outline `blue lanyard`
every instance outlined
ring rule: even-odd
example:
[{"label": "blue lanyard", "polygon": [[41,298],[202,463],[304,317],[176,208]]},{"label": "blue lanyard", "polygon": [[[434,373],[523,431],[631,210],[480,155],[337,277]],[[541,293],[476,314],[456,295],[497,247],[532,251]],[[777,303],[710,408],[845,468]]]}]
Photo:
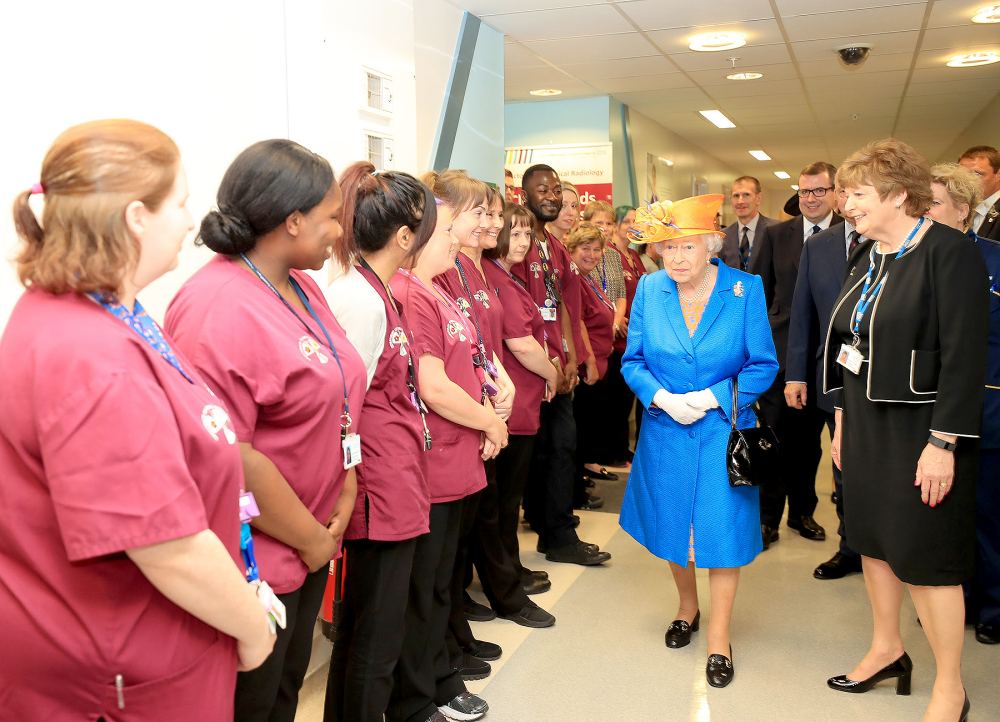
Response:
[{"label": "blue lanyard", "polygon": [[[343,385],[343,398],[344,410],[341,416],[341,425],[342,437],[346,437],[350,430],[352,422],[349,406],[348,390],[343,366],[337,350],[328,331],[318,316],[298,282],[290,274],[289,279],[290,283],[309,314],[319,327],[339,368]],[[246,255],[241,253],[241,258],[265,286],[269,288],[310,334],[315,335],[310,327],[294,308]]]},{"label": "blue lanyard", "polygon": [[251,526],[249,522],[243,522],[241,525],[240,542],[241,554],[246,570],[246,578],[248,582],[259,580],[259,572],[255,557]]},{"label": "blue lanyard", "polygon": [[183,368],[163,335],[162,331],[155,322],[147,313],[138,300],[135,301],[134,311],[130,311],[123,303],[112,304],[101,295],[96,293],[88,293],[89,297],[112,315],[122,321],[133,331],[158,353],[188,381],[193,384],[194,380]]},{"label": "blue lanyard", "polygon": [[605,294],[598,289],[596,284],[593,279],[588,275],[587,280],[593,289],[599,300],[606,306],[614,312],[614,306],[607,298]]},{"label": "blue lanyard", "polygon": [[601,270],[599,274],[603,291],[606,292],[607,290],[607,282],[606,261],[606,257],[602,252],[601,266]]},{"label": "blue lanyard", "polygon": [[[889,274],[888,270],[874,287],[869,291],[875,267],[876,242],[872,247],[870,253],[870,263],[861,294],[855,307],[852,331],[854,338],[854,346],[858,347],[860,340],[860,325],[868,308],[879,296]],[[895,257],[897,261],[906,251],[910,243],[924,223],[925,218],[921,217],[905,239]]]}]

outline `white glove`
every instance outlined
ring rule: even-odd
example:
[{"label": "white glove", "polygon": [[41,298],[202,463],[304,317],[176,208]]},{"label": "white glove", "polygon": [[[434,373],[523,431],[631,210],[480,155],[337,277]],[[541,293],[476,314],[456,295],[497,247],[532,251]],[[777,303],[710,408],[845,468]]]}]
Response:
[{"label": "white glove", "polygon": [[719,407],[719,403],[712,391],[708,389],[697,391],[682,394],[681,398],[692,408],[704,411]]},{"label": "white glove", "polygon": [[671,393],[661,388],[654,396],[653,403],[672,417],[678,424],[689,425],[699,420],[707,413],[701,409],[694,408],[684,401],[684,395]]}]

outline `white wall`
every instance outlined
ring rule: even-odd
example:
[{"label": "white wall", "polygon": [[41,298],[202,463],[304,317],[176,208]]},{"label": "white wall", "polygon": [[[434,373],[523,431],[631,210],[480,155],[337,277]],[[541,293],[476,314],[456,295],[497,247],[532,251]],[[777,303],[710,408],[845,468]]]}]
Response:
[{"label": "white wall", "polygon": [[[130,117],[152,123],[171,135],[180,146],[191,189],[190,209],[197,220],[213,205],[216,188],[226,167],[240,150],[260,139],[287,136],[326,156],[338,171],[364,155],[363,130],[390,131],[395,135],[396,167],[418,170],[417,143],[413,0],[364,0],[345,10],[345,3],[320,0],[181,0],[157,5],[121,0],[84,3],[73,0],[37,0],[32,3],[5,3],[0,12],[0,66],[3,70],[4,132],[0,138],[0,251],[5,261],[15,255],[17,243],[8,209],[15,195],[37,181],[42,158],[56,135],[72,124],[97,118]],[[188,239],[177,271],[158,281],[141,295],[146,306],[159,319],[179,285],[212,255]],[[391,122],[366,115],[359,107],[364,103],[363,64],[393,76],[397,112]],[[21,291],[9,262],[0,263],[0,329]]]}]

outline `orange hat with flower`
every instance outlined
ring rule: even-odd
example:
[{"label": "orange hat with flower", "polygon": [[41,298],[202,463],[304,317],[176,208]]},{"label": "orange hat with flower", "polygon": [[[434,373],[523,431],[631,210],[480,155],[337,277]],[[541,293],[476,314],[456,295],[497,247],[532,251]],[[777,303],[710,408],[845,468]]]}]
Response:
[{"label": "orange hat with flower", "polygon": [[706,194],[687,198],[674,202],[667,200],[647,204],[638,208],[630,233],[630,241],[640,244],[652,243],[706,234],[725,235],[720,231],[715,229],[715,219],[722,205],[724,198],[723,194]]}]

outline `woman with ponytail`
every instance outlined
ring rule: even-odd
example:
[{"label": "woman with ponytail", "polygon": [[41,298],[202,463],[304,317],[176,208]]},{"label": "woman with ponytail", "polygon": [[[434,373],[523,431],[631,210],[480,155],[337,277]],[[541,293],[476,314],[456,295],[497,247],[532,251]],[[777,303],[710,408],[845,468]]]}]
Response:
[{"label": "woman with ponytail", "polygon": [[[186,206],[187,184],[175,142],[154,127],[131,120],[107,120],[76,125],[58,137],[43,161],[40,183],[20,194],[14,204],[15,225],[23,242],[16,266],[26,289],[14,309],[0,343],[4,389],[0,397],[0,476],[3,487],[0,521],[0,614],[4,621],[4,652],[0,656],[0,717],[13,720],[103,719],[108,722],[231,721],[236,672],[260,666],[275,645],[266,614],[240,567],[240,458],[229,416],[194,364],[145,312],[136,294],[176,265],[178,251],[194,225]],[[34,194],[45,197],[41,224],[29,204]]]},{"label": "woman with ponytail", "polygon": [[260,515],[253,519],[257,557],[286,612],[285,627],[279,631],[274,653],[260,669],[239,675],[236,693],[236,722],[293,722],[300,688],[308,668],[314,628],[327,581],[329,562],[339,554],[340,544],[355,507],[355,466],[361,459],[360,422],[365,380],[363,363],[329,309],[318,286],[302,270],[321,268],[341,238],[342,195],[328,161],[290,140],[278,139],[259,142],[244,150],[227,169],[217,194],[218,207],[202,220],[199,240],[218,254],[183,285],[167,311],[167,328],[230,409],[242,455],[246,486],[255,496]]},{"label": "woman with ponytail", "polygon": [[[363,463],[357,469],[357,499],[345,536],[346,578],[344,598],[335,620],[337,632],[327,686],[324,722],[381,722],[388,706],[396,666],[406,633],[405,618],[414,556],[428,532],[430,504],[426,460],[435,442],[427,422],[428,410],[419,393],[415,358],[410,346],[410,328],[401,306],[394,298],[389,283],[400,267],[409,267],[435,230],[436,208],[433,196],[421,182],[406,173],[388,172],[377,174],[372,164],[363,161],[350,166],[339,178],[344,197],[343,217],[344,239],[337,249],[341,271],[326,292],[332,308],[369,369],[370,383],[364,402],[361,430]],[[376,308],[364,300],[371,294],[379,301]],[[382,328],[381,338],[375,338],[371,328]]]}]

